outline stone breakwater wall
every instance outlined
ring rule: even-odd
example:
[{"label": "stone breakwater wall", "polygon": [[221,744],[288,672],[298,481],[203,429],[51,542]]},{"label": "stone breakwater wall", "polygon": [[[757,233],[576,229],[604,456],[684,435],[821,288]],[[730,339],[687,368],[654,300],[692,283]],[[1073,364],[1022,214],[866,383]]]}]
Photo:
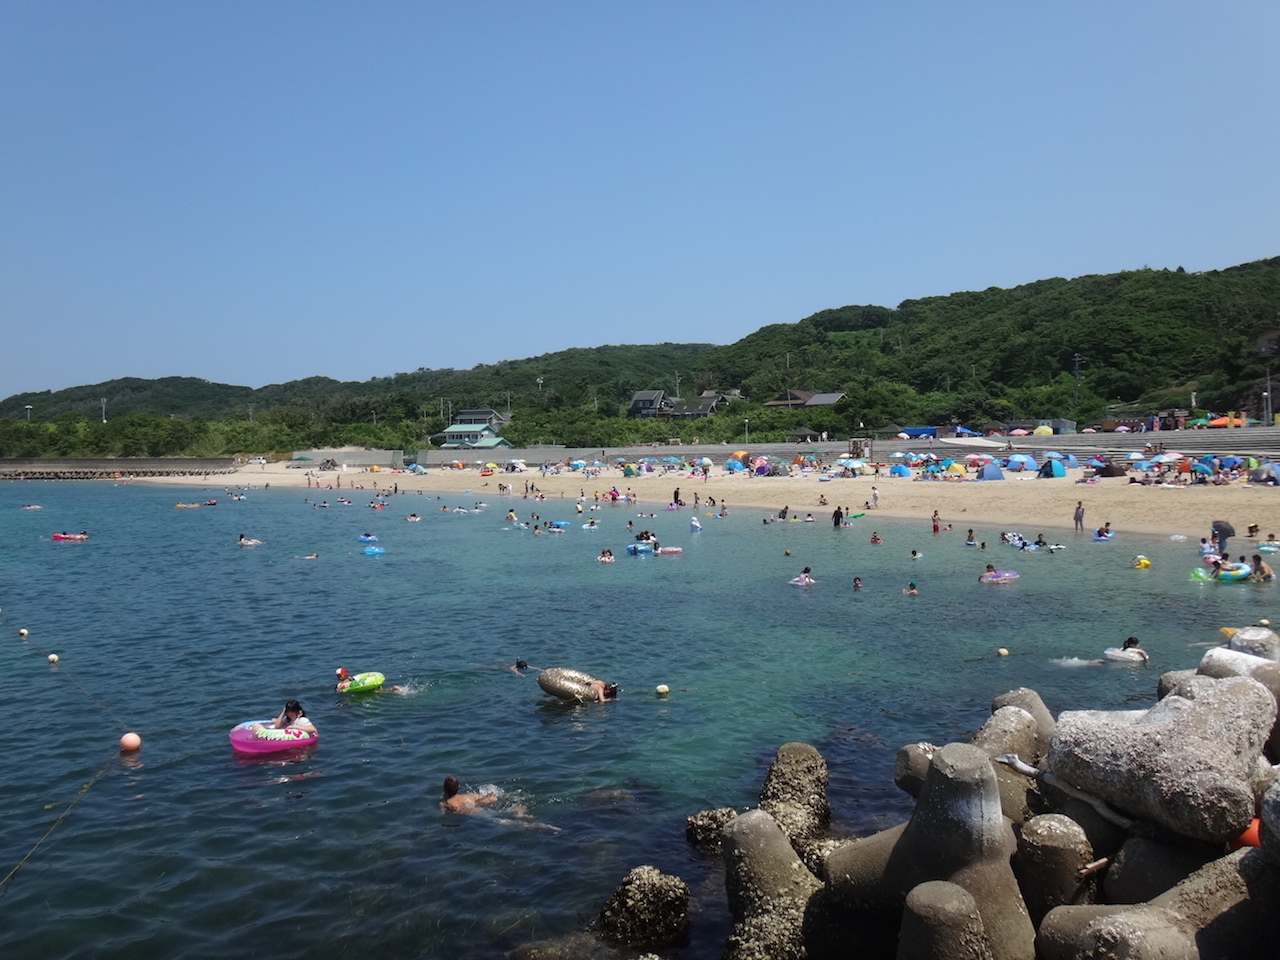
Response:
[{"label": "stone breakwater wall", "polygon": [[235,473],[237,468],[234,460],[227,458],[116,458],[84,459],[80,458],[54,459],[0,458],[0,479],[21,480],[77,480],[120,479],[167,476],[204,476]]},{"label": "stone breakwater wall", "polygon": [[[1270,958],[1277,954],[1270,922],[1280,915],[1280,783],[1277,768],[1280,637],[1264,622],[1235,631],[1227,646],[1208,651],[1198,669],[1161,676],[1158,703],[1142,711],[1064,711],[1055,720],[1034,690],[1019,689],[995,698],[990,718],[969,743],[906,745],[898,753],[894,782],[917,800],[909,822],[861,839],[831,837],[825,760],[807,744],[784,743],[767,773],[758,807],[744,812],[721,807],[688,817],[687,836],[694,846],[723,858],[727,899],[733,922],[723,953],[724,960],[834,960],[853,956],[905,960],[1192,960]],[[520,947],[514,954],[522,958],[636,956],[637,950],[677,950],[687,935],[690,910],[684,882],[639,866],[607,902],[592,932]]]}]

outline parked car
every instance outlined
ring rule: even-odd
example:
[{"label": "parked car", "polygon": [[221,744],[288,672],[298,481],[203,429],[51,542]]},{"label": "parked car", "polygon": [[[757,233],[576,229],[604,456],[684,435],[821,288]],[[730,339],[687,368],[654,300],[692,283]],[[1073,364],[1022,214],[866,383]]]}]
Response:
[{"label": "parked car", "polygon": [[265,466],[267,462],[266,458],[261,456],[256,456],[248,460],[248,465],[260,465]]}]

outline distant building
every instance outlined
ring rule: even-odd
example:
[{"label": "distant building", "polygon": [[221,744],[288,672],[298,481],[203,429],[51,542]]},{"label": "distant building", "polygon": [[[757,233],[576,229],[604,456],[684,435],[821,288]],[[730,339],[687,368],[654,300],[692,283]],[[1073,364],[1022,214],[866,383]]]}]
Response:
[{"label": "distant building", "polygon": [[509,421],[509,417],[491,409],[470,409],[460,411],[453,419],[454,425],[487,425],[497,431]]},{"label": "distant building", "polygon": [[634,392],[628,413],[629,418],[649,418],[669,416],[674,406],[673,402],[667,398],[663,390],[649,390]]},{"label": "distant building", "polygon": [[847,395],[841,392],[833,393],[815,393],[803,390],[789,389],[775,399],[765,402],[762,406],[771,407],[784,407],[791,409],[833,405]]},{"label": "distant building", "polygon": [[499,435],[492,427],[485,423],[475,424],[465,424],[459,423],[450,425],[443,433],[434,436],[444,438],[440,446],[445,449],[468,449],[472,448],[487,449],[498,447],[511,447],[510,443]]}]

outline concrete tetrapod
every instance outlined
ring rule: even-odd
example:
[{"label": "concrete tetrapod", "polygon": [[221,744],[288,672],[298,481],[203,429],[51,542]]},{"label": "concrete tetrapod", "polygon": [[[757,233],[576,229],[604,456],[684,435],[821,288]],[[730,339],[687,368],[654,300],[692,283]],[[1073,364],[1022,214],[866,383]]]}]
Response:
[{"label": "concrete tetrapod", "polygon": [[787,838],[769,814],[757,809],[739,815],[724,826],[722,843],[725,861],[727,898],[734,923],[723,954],[724,960],[800,960],[805,954],[801,932],[806,902],[821,884],[800,860]]},{"label": "concrete tetrapod", "polygon": [[1047,760],[1048,769],[1068,782],[1133,815],[1149,819],[1174,832],[1193,839],[1221,842],[1239,834],[1250,823],[1254,808],[1254,778],[1261,749],[1271,731],[1276,715],[1276,701],[1268,689],[1254,679],[1191,677],[1148,711],[1113,713],[1098,711],[1065,711],[1060,715]]},{"label": "concrete tetrapod", "polygon": [[1032,960],[1035,933],[1009,862],[1014,846],[1013,831],[1002,815],[995,775],[985,751],[968,744],[948,744],[935,752],[912,818],[907,824],[839,846],[827,859],[828,882],[811,900],[805,918],[805,942],[810,958],[846,957],[849,943],[857,943],[863,956],[894,958],[906,897],[917,885],[933,880],[947,880],[964,888],[975,902],[994,960]]}]

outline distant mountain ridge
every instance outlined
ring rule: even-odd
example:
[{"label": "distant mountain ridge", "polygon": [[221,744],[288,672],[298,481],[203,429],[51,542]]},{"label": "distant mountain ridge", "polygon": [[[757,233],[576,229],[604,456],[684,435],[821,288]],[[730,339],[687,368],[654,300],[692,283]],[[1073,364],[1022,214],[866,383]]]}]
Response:
[{"label": "distant mountain ridge", "polygon": [[425,368],[355,383],[315,377],[255,389],[186,377],[126,378],[55,391],[16,394],[0,402],[0,417],[20,418],[31,403],[33,419],[99,415],[102,397],[111,417],[137,413],[183,418],[247,418],[273,409],[330,421],[440,417],[467,407],[550,409],[590,404],[597,415],[622,415],[633,391],[651,389],[692,397],[705,390],[738,388],[756,404],[788,388],[847,393],[861,420],[931,417],[964,421],[1011,411],[1031,416],[1071,414],[1082,417],[1110,402],[1186,403],[1193,389],[1201,402],[1225,408],[1255,406],[1280,333],[1280,257],[1202,273],[1147,269],[1061,279],[905,301],[896,308],[867,305],[827,309],[799,321],[768,325],[725,347],[705,343],[605,346],[574,349],[458,370]]}]

